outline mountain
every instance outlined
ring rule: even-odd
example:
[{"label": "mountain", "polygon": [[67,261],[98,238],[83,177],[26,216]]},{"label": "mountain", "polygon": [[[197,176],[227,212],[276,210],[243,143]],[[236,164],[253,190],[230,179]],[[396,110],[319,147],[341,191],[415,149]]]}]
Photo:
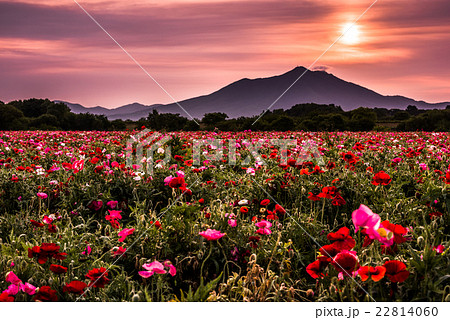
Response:
[{"label": "mountain", "polygon": [[[345,81],[325,71],[308,71],[303,67],[297,67],[292,70],[281,75],[266,78],[250,79],[244,78],[210,94],[181,101],[179,103],[193,118],[202,118],[205,113],[216,112],[224,112],[231,118],[258,115],[265,110],[277,100],[288,87],[292,86],[270,109],[287,109],[297,104],[305,103],[332,104],[340,106],[346,111],[360,107],[379,107],[391,109],[396,108],[403,109],[410,105],[414,105],[420,108],[445,108],[450,102],[434,103],[428,103],[424,101],[418,101],[402,96],[385,96],[366,88],[350,82]],[[178,113],[183,116],[190,118],[177,104],[158,105],[146,106],[135,103],[115,109],[106,109],[101,107],[85,108],[90,112],[98,114],[104,114],[110,119],[131,119],[135,120],[147,116],[150,111],[154,109],[161,113]],[[75,113],[80,111],[80,105],[67,104]],[[303,77],[293,85],[294,81],[304,73]]]},{"label": "mountain", "polygon": [[98,115],[104,115],[110,120],[122,119],[125,120],[129,119],[132,120],[138,120],[143,117],[147,117],[153,108],[161,106],[161,104],[157,104],[149,106],[137,103],[128,104],[114,109],[108,109],[100,106],[94,107],[85,107],[79,104],[72,103],[58,100],[54,102],[64,103],[69,107],[72,112],[77,114],[82,113],[90,113]]}]

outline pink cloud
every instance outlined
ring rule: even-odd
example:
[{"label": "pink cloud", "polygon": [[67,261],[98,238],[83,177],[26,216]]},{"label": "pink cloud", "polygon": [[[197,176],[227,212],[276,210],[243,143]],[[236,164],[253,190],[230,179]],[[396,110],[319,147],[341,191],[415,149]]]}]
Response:
[{"label": "pink cloud", "polygon": [[[359,1],[338,1],[332,2],[259,0],[255,1],[189,1],[173,0],[163,2],[138,0],[125,2],[116,0],[84,0],[80,2],[176,99],[184,99],[212,92],[229,83],[245,77],[252,78],[269,76],[282,73],[298,65],[309,66],[340,34],[342,25],[359,15],[367,5]],[[73,3],[24,0],[17,2],[0,0],[0,66],[3,76],[0,82],[0,100],[6,101],[34,97],[69,100],[90,106],[101,105],[112,107],[135,101],[148,104],[172,102],[162,90],[150,79]],[[327,66],[337,76],[386,94],[400,94],[433,102],[450,100],[450,90],[444,85],[450,74],[450,67],[446,63],[450,40],[450,28],[445,28],[450,5],[447,1],[389,0],[375,5],[359,22],[362,34],[360,44],[349,46],[338,42],[315,66]]]}]

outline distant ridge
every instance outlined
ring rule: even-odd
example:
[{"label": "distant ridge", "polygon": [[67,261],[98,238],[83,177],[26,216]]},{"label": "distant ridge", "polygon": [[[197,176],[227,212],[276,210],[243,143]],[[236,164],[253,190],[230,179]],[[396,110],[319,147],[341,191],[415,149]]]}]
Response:
[{"label": "distant ridge", "polygon": [[[324,71],[308,71],[304,75],[271,109],[288,109],[294,105],[303,103],[334,104],[340,106],[346,111],[361,107],[367,107],[372,108],[377,107],[390,109],[395,108],[403,109],[410,105],[414,105],[419,108],[426,109],[434,108],[439,109],[445,108],[450,102],[434,103],[428,103],[424,101],[419,101],[401,96],[385,96],[361,86],[341,79]],[[266,78],[250,79],[245,78],[232,83],[210,94],[184,100],[179,102],[187,112],[195,118],[202,118],[204,114],[212,112],[224,112],[231,118],[258,115],[269,107],[306,69],[302,67],[297,67],[283,74]],[[150,111],[154,109],[161,113],[178,113],[183,116],[191,118],[174,103],[165,105],[159,104],[148,106],[137,103],[130,104],[114,109],[109,109],[102,107],[86,108],[81,105],[60,101],[68,105],[71,110],[75,113],[89,112],[95,114],[103,114],[111,120],[118,119],[124,119],[137,120],[143,117],[147,117]]]}]

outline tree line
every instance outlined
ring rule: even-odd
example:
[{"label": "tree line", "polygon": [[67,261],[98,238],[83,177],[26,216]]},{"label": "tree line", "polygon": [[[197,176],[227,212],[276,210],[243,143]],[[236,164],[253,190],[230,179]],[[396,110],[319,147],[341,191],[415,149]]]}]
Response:
[{"label": "tree line", "polygon": [[0,130],[120,130],[140,128],[144,126],[159,131],[195,131],[202,130],[241,131],[250,129],[254,131],[286,131],[290,130],[317,131],[369,131],[373,130],[382,131],[450,131],[450,106],[443,110],[431,110],[419,109],[415,106],[410,105],[405,110],[380,108],[360,108],[345,112],[340,106],[309,103],[296,105],[286,110],[280,109],[270,110],[263,114],[257,122],[258,116],[229,119],[227,114],[219,112],[205,114],[202,119],[188,119],[178,114],[160,113],[156,110],[151,111],[147,118],[143,118],[137,121],[125,120],[108,120],[106,116],[87,113],[81,114],[75,114],[63,103],[56,103],[46,99],[30,99],[13,101],[6,104],[0,101]]}]

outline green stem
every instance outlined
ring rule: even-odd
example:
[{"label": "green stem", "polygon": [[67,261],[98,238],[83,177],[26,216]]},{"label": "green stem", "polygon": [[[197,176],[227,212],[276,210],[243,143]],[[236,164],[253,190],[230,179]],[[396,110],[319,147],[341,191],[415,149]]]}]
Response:
[{"label": "green stem", "polygon": [[206,261],[208,260],[212,253],[212,244],[210,240],[210,249],[208,255],[204,261],[202,263],[200,273],[200,279],[202,285],[203,282],[203,269]]}]

